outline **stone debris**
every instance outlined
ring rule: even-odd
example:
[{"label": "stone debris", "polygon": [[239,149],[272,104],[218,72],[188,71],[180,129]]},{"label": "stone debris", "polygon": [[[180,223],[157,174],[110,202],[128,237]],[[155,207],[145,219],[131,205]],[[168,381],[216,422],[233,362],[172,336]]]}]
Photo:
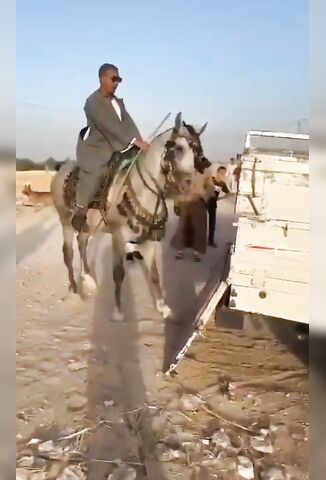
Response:
[{"label": "stone debris", "polygon": [[193,463],[198,462],[203,458],[205,450],[204,446],[200,443],[186,442],[182,445],[182,450],[186,455],[186,457],[188,461],[188,463]]},{"label": "stone debris", "polygon": [[36,445],[42,442],[41,441],[41,440],[37,438],[32,438],[27,444],[28,446],[32,445]]},{"label": "stone debris", "polygon": [[48,453],[54,450],[54,442],[51,440],[49,440],[39,444],[38,448],[39,452],[43,453],[44,452]]},{"label": "stone debris", "polygon": [[285,480],[308,480],[309,478],[310,477],[306,475],[296,467],[292,466],[286,466],[284,470],[285,472]]},{"label": "stone debris", "polygon": [[180,448],[186,441],[187,443],[196,441],[197,439],[195,435],[189,432],[180,432],[172,433],[167,436],[163,439],[163,442],[167,444],[170,448],[176,449]]},{"label": "stone debris", "polygon": [[59,459],[63,457],[64,451],[62,447],[58,446],[56,446],[52,440],[48,440],[48,441],[40,443],[38,446],[38,452],[47,457],[50,459]]},{"label": "stone debris", "polygon": [[[195,413],[203,407],[203,400],[196,395],[185,394],[171,402],[164,410],[157,407],[151,407],[155,412],[148,419],[158,442],[154,450],[154,457],[161,462],[173,462],[175,468],[189,468],[191,472],[190,480],[207,480],[215,478],[226,480],[241,479],[250,480],[255,479],[255,471],[261,480],[307,480],[293,472],[294,467],[287,467],[285,462],[276,461],[284,468],[273,466],[271,454],[279,451],[283,452],[291,437],[286,425],[270,425],[270,418],[261,415],[252,425],[254,430],[241,431],[238,425],[221,418],[200,431],[194,428],[196,424],[190,412]],[[72,430],[71,434],[59,438],[59,446],[52,440],[43,441],[38,438],[31,438],[17,463],[16,479],[21,480],[42,480],[43,477],[31,478],[31,470],[34,469],[34,474],[43,475],[53,460],[69,460],[69,447],[67,441],[76,437],[79,433]],[[136,480],[138,471],[118,459],[112,463],[116,466],[106,480]],[[57,480],[85,480],[86,476],[82,469],[76,465],[68,465]],[[77,392],[72,391],[67,401],[68,407],[77,410],[82,409],[88,400]],[[105,408],[113,407],[116,403],[112,400],[107,400],[103,402]],[[35,469],[43,471],[36,474]],[[173,409],[168,409],[173,405]]]},{"label": "stone debris", "polygon": [[175,426],[184,426],[190,423],[191,421],[191,419],[187,418],[187,416],[178,411],[174,410],[170,412],[169,412],[168,416],[169,420],[170,423]]},{"label": "stone debris", "polygon": [[16,469],[16,480],[28,480],[29,476],[29,472],[23,468],[19,468],[21,467],[17,468]]},{"label": "stone debris", "polygon": [[87,362],[83,361],[73,361],[68,365],[68,369],[71,371],[79,371],[87,368]]},{"label": "stone debris", "polygon": [[163,413],[164,414],[154,416],[151,420],[151,426],[152,430],[155,434],[162,435],[165,430],[167,426],[168,419],[167,415]]},{"label": "stone debris", "polygon": [[252,461],[248,459],[249,458],[243,456],[239,456],[238,459],[238,472],[241,477],[247,480],[255,479],[254,478],[254,467]]},{"label": "stone debris", "polygon": [[221,429],[213,434],[211,438],[211,443],[215,449],[226,449],[230,447],[231,447],[231,441],[229,437],[224,430],[225,429]]},{"label": "stone debris", "polygon": [[56,479],[58,480],[86,480],[86,476],[85,474],[79,466],[75,465],[70,465],[72,466],[67,466],[63,471],[61,475]]},{"label": "stone debris", "polygon": [[209,478],[209,473],[207,469],[205,467],[201,466],[194,466],[192,469],[190,480],[208,480]]},{"label": "stone debris", "polygon": [[39,472],[35,472],[29,475],[28,480],[47,480],[48,478],[47,472],[43,471]]},{"label": "stone debris", "polygon": [[121,465],[116,468],[115,468],[113,472],[109,475],[107,480],[135,480],[137,476],[137,473],[135,469],[129,466],[125,465]]},{"label": "stone debris", "polygon": [[18,460],[17,464],[19,467],[26,468],[32,467],[34,464],[34,457],[32,456],[24,456]]},{"label": "stone debris", "polygon": [[203,404],[203,402],[198,396],[190,394],[188,395],[184,394],[180,399],[180,405],[182,410],[196,412],[194,411],[198,411]]},{"label": "stone debris", "polygon": [[156,445],[155,452],[156,459],[162,462],[167,462],[181,459],[185,460],[186,458],[185,454],[179,450],[175,450],[171,448],[167,445],[165,443],[161,442]]},{"label": "stone debris", "polygon": [[87,404],[87,399],[83,396],[77,393],[76,393],[72,395],[66,402],[68,410],[75,411],[82,410]]},{"label": "stone debris", "polygon": [[259,452],[263,453],[272,454],[273,452],[273,447],[268,437],[262,435],[260,436],[256,436],[251,438],[250,440],[250,444],[253,449]]},{"label": "stone debris", "polygon": [[285,480],[284,474],[283,473],[281,469],[274,467],[272,467],[267,470],[263,472],[262,471],[261,478],[263,480]]}]

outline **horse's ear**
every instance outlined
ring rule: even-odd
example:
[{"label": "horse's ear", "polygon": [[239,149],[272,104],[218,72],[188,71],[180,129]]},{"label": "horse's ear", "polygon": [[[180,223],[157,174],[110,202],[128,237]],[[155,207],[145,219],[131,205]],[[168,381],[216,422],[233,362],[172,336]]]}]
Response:
[{"label": "horse's ear", "polygon": [[206,122],[201,128],[198,133],[199,136],[202,135],[202,134],[206,129],[208,122]]},{"label": "horse's ear", "polygon": [[174,128],[177,132],[178,131],[181,129],[182,123],[182,116],[181,112],[179,112],[176,117],[175,119],[175,123]]}]

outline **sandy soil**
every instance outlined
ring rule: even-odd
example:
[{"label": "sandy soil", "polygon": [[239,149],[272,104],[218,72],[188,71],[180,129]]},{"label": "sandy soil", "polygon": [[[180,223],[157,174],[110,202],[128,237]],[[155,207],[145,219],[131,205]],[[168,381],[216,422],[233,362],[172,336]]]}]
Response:
[{"label": "sandy soil", "polygon": [[[195,476],[193,463],[178,461],[160,462],[153,453],[161,434],[155,426],[159,414],[182,410],[180,397],[185,394],[200,394],[205,400],[205,407],[188,413],[182,429],[194,432],[198,438],[205,438],[223,426],[235,442],[244,442],[243,451],[255,462],[255,478],[260,478],[260,469],[273,465],[294,470],[296,476],[286,478],[308,478],[308,399],[307,344],[297,342],[292,326],[279,322],[246,322],[244,331],[242,315],[222,311],[218,328],[211,322],[204,338],[196,342],[173,379],[159,373],[173,360],[173,355],[189,333],[197,297],[213,269],[222,269],[225,245],[235,236],[232,224],[233,199],[220,201],[216,239],[218,250],[210,249],[202,264],[195,264],[189,259],[176,263],[168,242],[175,227],[175,219],[171,219],[165,242],[156,246],[168,305],[173,309],[174,320],[164,321],[155,310],[139,264],[129,265],[123,293],[127,322],[119,324],[111,322],[112,294],[110,236],[98,233],[89,246],[89,257],[99,285],[98,291],[86,301],[67,296],[67,277],[61,254],[61,230],[53,207],[48,207],[36,212],[29,208],[17,205],[17,442],[18,459],[32,453],[27,443],[32,438],[57,440],[61,436],[86,428],[93,428],[78,438],[78,461],[87,467],[87,479],[105,480],[115,467],[107,461],[118,459],[136,464],[137,479],[206,478],[223,478]],[[273,453],[252,455],[246,446],[250,429],[255,423],[263,428],[273,426]],[[36,190],[49,189],[50,176],[36,172],[17,173],[17,197],[24,183],[31,183]],[[39,469],[48,471],[45,476],[32,478],[58,478],[68,459],[50,459]],[[233,398],[226,395],[220,386],[229,381],[244,382]],[[228,474],[227,478],[242,478]]]}]

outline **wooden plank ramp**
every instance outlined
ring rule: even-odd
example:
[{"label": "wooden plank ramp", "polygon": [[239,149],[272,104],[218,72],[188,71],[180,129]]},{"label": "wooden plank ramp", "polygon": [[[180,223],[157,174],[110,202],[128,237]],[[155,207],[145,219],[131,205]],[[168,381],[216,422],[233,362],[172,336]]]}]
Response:
[{"label": "wooden plank ramp", "polygon": [[221,275],[219,265],[213,271],[205,286],[200,293],[196,300],[197,305],[195,318],[193,322],[193,331],[188,339],[176,356],[174,361],[170,365],[165,374],[170,375],[174,373],[181,360],[184,358],[191,346],[197,337],[202,335],[217,306],[227,291],[230,284],[228,280],[228,276],[230,265],[230,256],[232,244],[227,244],[225,249],[223,270]]}]

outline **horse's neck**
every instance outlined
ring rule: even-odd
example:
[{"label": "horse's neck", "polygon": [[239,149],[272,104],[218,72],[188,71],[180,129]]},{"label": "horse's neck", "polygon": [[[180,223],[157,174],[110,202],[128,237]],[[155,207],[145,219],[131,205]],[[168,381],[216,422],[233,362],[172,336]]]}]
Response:
[{"label": "horse's neck", "polygon": [[164,148],[166,142],[169,138],[172,132],[168,131],[161,135],[153,141],[146,153],[141,155],[138,161],[139,171],[135,165],[133,168],[130,177],[131,184],[138,199],[143,205],[149,208],[151,204],[155,202],[155,196],[152,191],[158,192],[164,188],[165,178],[161,171],[161,161]]}]

